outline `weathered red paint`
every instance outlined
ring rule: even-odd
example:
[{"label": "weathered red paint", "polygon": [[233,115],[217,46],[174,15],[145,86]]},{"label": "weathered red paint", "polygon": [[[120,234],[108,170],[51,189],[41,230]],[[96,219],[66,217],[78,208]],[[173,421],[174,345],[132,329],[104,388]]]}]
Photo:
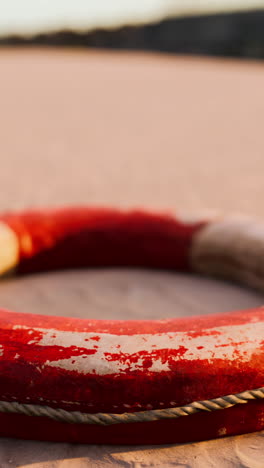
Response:
[{"label": "weathered red paint", "polygon": [[[181,319],[153,321],[106,321],[32,315],[0,310],[0,400],[43,405],[90,413],[103,412],[119,413],[179,406],[198,400],[214,398],[264,386],[264,308],[254,310]],[[126,213],[116,210],[79,208],[3,215],[0,220],[8,224],[18,237],[20,253],[18,273],[28,273],[58,268],[100,266],[135,266],[189,270],[189,252],[193,237],[205,223],[185,224],[168,215],[154,215],[139,211]],[[175,420],[104,427],[65,424],[42,418],[0,413],[0,435],[33,439],[93,443],[165,443],[204,439],[264,429],[264,400],[224,410],[180,418]]]},{"label": "weathered red paint", "polygon": [[[257,327],[264,324],[264,308],[239,313],[223,314],[212,317],[197,317],[185,320],[180,319],[152,322],[146,321],[130,322],[125,324],[127,328],[121,330],[122,322],[89,320],[10,313],[4,311],[0,312],[0,331],[2,351],[0,359],[0,400],[40,404],[72,410],[88,412],[120,412],[178,406],[197,400],[207,399],[262,386],[264,379],[264,341],[260,342],[261,346],[243,360],[238,352],[238,359],[232,360],[218,358],[219,348],[216,341],[213,352],[214,359],[193,360],[185,359],[186,347],[181,346],[177,349],[169,349],[170,342],[168,338],[168,348],[148,351],[126,354],[119,353],[112,354],[105,348],[105,356],[108,361],[129,362],[127,370],[104,376],[96,372],[84,374],[75,370],[69,370],[57,367],[49,367],[46,362],[72,358],[71,362],[74,366],[76,356],[86,358],[95,354],[104,334],[116,336],[117,350],[120,337],[138,336],[148,332],[157,337],[157,345],[160,336],[164,333],[183,332],[190,338],[190,348],[197,335],[216,337],[215,328],[229,326],[238,329],[246,323],[255,323]],[[40,419],[38,424],[47,428],[46,437],[51,440],[93,440],[97,443],[114,441],[132,443],[138,442],[138,424],[109,429],[79,426],[74,429],[64,425],[58,425],[63,434],[57,435],[56,423]],[[196,421],[203,420],[203,416],[195,417],[191,416],[174,422],[156,424],[168,435],[163,440],[183,441],[182,427],[187,427],[188,440],[207,437],[195,427]],[[72,345],[50,346],[41,346],[41,339],[49,329],[53,330],[51,338],[56,337],[56,333],[71,330],[82,334],[93,333],[87,344],[87,348],[78,347],[73,339]],[[211,413],[210,417],[203,415],[214,428],[215,420],[224,425],[226,434],[234,433],[237,423],[233,418],[234,410],[225,410],[222,415]],[[256,415],[254,430],[258,429],[263,423],[264,406],[261,402],[256,407],[251,402],[234,412],[247,421],[248,412],[256,411]],[[151,372],[150,368],[157,359],[168,363],[168,371]],[[29,418],[24,418],[26,423],[23,430],[23,437],[33,437],[34,433],[30,428],[36,424]],[[157,442],[158,438],[153,430],[149,433],[140,432],[142,437],[141,442]],[[233,338],[231,334],[223,345],[243,348],[244,344]],[[10,424],[6,425],[7,416],[0,413],[0,420],[6,421],[3,427],[9,427],[5,435],[10,434]],[[242,432],[250,431],[253,424],[251,420],[248,424],[244,422]],[[129,367],[140,360],[141,369],[133,370]],[[45,432],[42,428],[36,437],[45,438]],[[97,440],[94,434],[100,434]],[[213,431],[211,437],[217,436]],[[21,416],[16,419],[21,422]],[[18,429],[17,436],[22,431]]]},{"label": "weathered red paint", "polygon": [[0,220],[8,224],[17,234],[20,245],[20,261],[17,272],[24,273],[62,268],[101,266],[121,266],[159,268],[165,268],[183,270],[189,270],[188,252],[193,234],[206,222],[185,224],[171,215],[153,214],[138,210],[127,212],[111,209],[105,209],[85,208],[81,207],[64,209],[36,211],[31,211],[20,214],[7,214],[0,216]]}]

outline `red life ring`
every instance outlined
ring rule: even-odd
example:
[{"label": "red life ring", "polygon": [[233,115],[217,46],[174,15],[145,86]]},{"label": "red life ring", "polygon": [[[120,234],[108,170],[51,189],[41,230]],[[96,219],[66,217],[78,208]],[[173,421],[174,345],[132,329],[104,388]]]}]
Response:
[{"label": "red life ring", "polygon": [[[55,317],[0,311],[0,435],[30,439],[93,443],[141,444],[187,442],[261,430],[264,426],[264,308],[254,310],[180,319],[152,321],[106,321]],[[0,269],[1,275],[13,269],[19,274],[63,268],[98,266],[124,266],[171,269],[217,275],[241,281],[255,287],[263,287],[264,226],[242,218],[189,221],[169,215],[158,215],[139,211],[123,212],[116,210],[84,208],[62,209],[0,215]]]}]

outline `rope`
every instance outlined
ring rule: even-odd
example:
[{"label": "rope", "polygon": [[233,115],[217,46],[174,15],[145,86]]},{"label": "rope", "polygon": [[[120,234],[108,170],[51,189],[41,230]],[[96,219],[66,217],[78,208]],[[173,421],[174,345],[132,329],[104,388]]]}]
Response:
[{"label": "rope", "polygon": [[212,412],[218,410],[229,408],[236,405],[247,403],[252,400],[259,400],[264,399],[264,387],[247,391],[241,393],[233,394],[213,399],[193,402],[187,405],[179,407],[164,409],[149,410],[131,413],[114,414],[110,413],[98,413],[94,414],[82,413],[78,411],[69,411],[59,408],[54,408],[47,406],[14,402],[0,401],[0,412],[9,413],[18,413],[28,416],[47,417],[54,420],[66,423],[78,424],[109,425],[124,423],[149,422],[167,419],[173,419],[194,414],[200,412]]}]

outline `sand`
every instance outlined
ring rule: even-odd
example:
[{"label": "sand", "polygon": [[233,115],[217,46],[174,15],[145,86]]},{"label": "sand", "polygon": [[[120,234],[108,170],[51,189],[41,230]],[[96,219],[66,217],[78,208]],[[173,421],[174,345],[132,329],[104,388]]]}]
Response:
[{"label": "sand", "polygon": [[[184,212],[211,210],[225,213],[244,212],[264,218],[263,150],[264,80],[264,65],[259,63],[127,53],[33,50],[2,50],[0,54],[0,98],[1,210],[50,205],[91,203],[124,207],[147,207]],[[0,285],[0,306],[28,312],[104,318],[154,318],[218,312],[258,306],[264,302],[262,294],[221,282],[177,274],[154,272],[110,270],[67,272],[40,275],[17,280],[7,279]],[[147,467],[152,466],[173,467],[260,468],[264,466],[264,432],[199,443],[157,447],[115,447],[83,446],[0,439],[0,467],[60,468],[85,467]]]}]

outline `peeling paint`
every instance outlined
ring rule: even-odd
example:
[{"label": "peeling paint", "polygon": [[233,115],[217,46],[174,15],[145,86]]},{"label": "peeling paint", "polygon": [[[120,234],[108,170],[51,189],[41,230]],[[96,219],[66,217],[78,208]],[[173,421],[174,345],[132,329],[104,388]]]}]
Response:
[{"label": "peeling paint", "polygon": [[[72,354],[66,358],[48,359],[44,360],[44,366],[75,371],[84,374],[95,373],[99,375],[116,374],[126,372],[143,371],[154,372],[167,372],[171,370],[173,364],[182,360],[193,361],[198,359],[210,361],[217,359],[245,362],[249,361],[252,355],[263,345],[264,329],[264,322],[253,322],[238,326],[230,325],[209,329],[207,334],[200,337],[198,333],[176,332],[152,334],[122,335],[117,336],[107,333],[98,333],[95,340],[95,333],[86,333],[72,331],[50,330],[39,328],[34,328],[35,338],[28,341],[29,345],[33,343],[39,347],[47,347],[46,354],[49,358],[49,348],[72,348]],[[27,326],[21,326],[22,330],[27,330]],[[14,329],[18,330],[20,325],[15,325]]]}]

